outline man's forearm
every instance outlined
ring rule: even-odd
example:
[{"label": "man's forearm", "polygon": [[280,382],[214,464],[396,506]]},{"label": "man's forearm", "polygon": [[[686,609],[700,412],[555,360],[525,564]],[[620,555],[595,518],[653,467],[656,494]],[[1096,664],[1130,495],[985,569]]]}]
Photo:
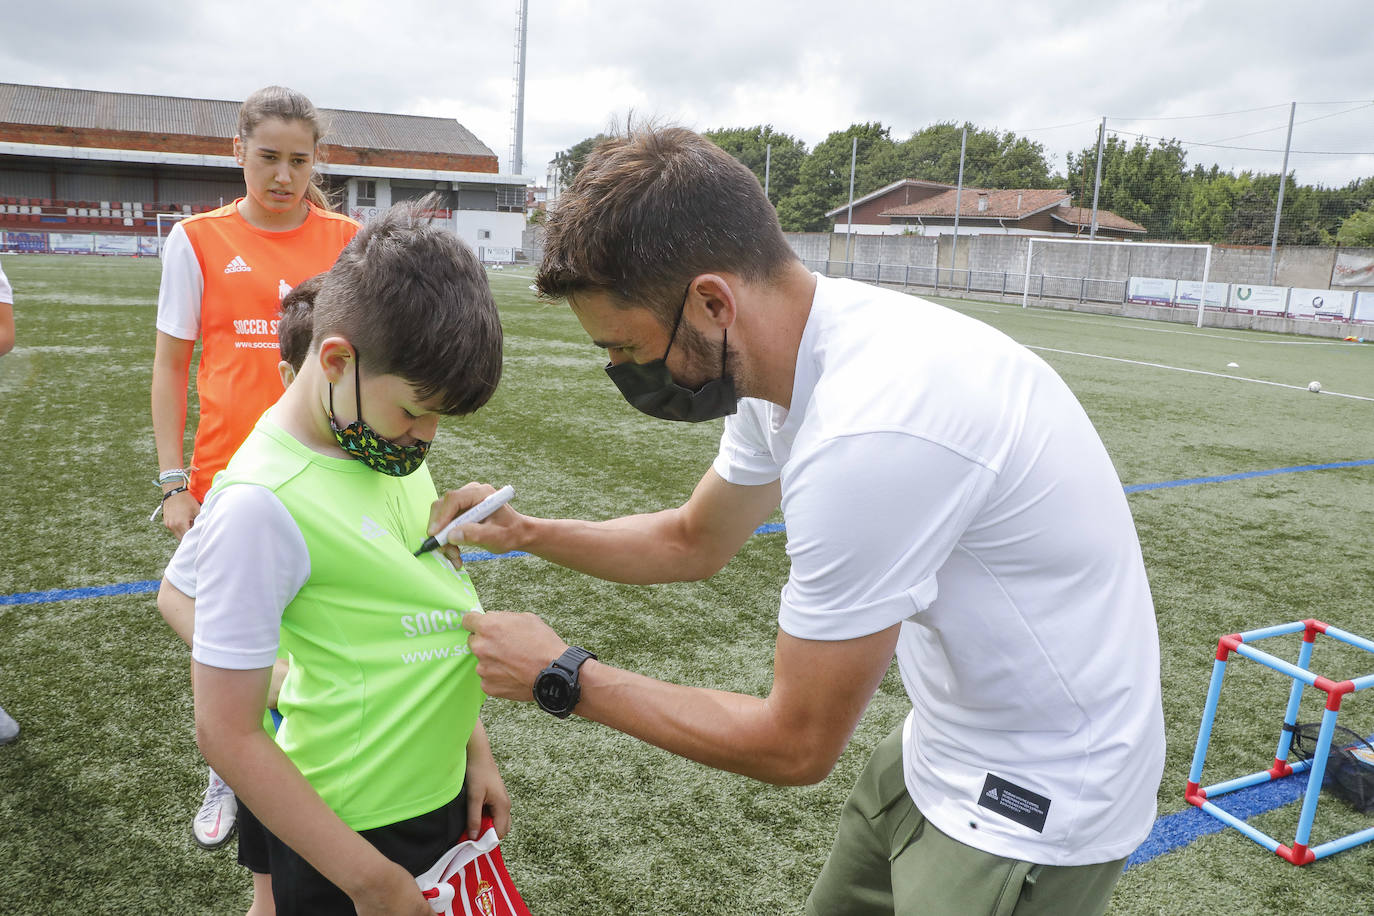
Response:
[{"label": "man's forearm", "polygon": [[777,785],[803,785],[818,782],[829,773],[848,739],[847,729],[839,739],[807,738],[805,729],[788,729],[769,699],[716,690],[667,683],[589,660],[581,668],[582,698],[574,711],[580,716],[598,722],[677,755],[713,767]]},{"label": "man's forearm", "polygon": [[528,518],[521,549],[557,564],[602,579],[630,584],[652,584],[677,581],[694,581],[715,574],[730,556],[714,557],[694,548],[680,518],[680,509],[668,509],[660,512],[630,516],[599,522],[565,519]]}]

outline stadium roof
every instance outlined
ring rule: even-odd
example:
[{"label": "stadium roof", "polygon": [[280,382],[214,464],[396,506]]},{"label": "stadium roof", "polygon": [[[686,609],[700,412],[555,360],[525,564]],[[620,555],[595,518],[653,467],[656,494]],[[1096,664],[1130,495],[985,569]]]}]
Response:
[{"label": "stadium roof", "polygon": [[[81,130],[100,130],[231,139],[236,133],[240,102],[47,87],[0,82],[0,122]],[[324,142],[331,146],[398,151],[495,157],[495,153],[455,119],[321,108],[328,127]]]}]

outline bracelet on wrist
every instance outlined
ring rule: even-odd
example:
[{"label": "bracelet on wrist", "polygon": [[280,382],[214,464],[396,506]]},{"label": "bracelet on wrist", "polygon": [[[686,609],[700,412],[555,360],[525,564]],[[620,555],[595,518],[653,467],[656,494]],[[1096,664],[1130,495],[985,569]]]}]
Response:
[{"label": "bracelet on wrist", "polygon": [[182,485],[164,493],[158,505],[150,516],[149,521],[155,520],[159,512],[161,512],[166,501],[173,496],[183,492],[188,492],[188,486]]},{"label": "bracelet on wrist", "polygon": [[180,480],[182,484],[189,485],[189,469],[178,468],[161,471],[154,483],[159,487],[163,486],[172,481]]}]

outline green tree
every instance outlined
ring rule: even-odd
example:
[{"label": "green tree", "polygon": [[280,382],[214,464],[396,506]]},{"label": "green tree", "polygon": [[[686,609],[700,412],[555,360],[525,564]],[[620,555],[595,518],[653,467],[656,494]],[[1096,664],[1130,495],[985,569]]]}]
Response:
[{"label": "green tree", "polygon": [[755,174],[762,186],[767,178],[769,200],[778,201],[790,194],[797,183],[801,166],[807,155],[806,146],[802,141],[787,134],[774,131],[770,124],[740,128],[723,128],[707,131],[704,135],[744,164]]},{"label": "green tree", "polygon": [[876,153],[860,175],[868,179],[867,183],[877,188],[908,177],[954,185],[958,180],[962,130],[968,130],[964,159],[964,186],[994,188],[1043,188],[1056,186],[1058,180],[1053,176],[1042,145],[1009,132],[1001,133],[967,124],[961,126],[946,122],[931,125],[912,134],[908,139]]},{"label": "green tree", "polygon": [[844,131],[833,132],[817,145],[801,164],[796,185],[778,204],[779,217],[784,229],[790,231],[824,231],[831,225],[825,213],[847,202],[849,192],[852,140],[858,138],[854,193],[856,199],[882,186],[879,179],[866,168],[873,156],[892,146],[888,128],[877,122],[854,124]]},{"label": "green tree", "polygon": [[1343,220],[1335,237],[1338,244],[1349,247],[1374,247],[1374,208],[1354,212]]},{"label": "green tree", "polygon": [[[1108,136],[1103,146],[1101,187],[1098,197],[1099,209],[1106,210],[1144,225],[1150,238],[1175,238],[1180,235],[1175,223],[1184,186],[1186,153],[1176,140],[1161,141],[1153,147],[1142,138],[1129,145],[1118,136]],[[1091,207],[1096,178],[1097,148],[1095,143],[1076,154],[1070,151],[1067,158],[1068,187],[1076,205]]]},{"label": "green tree", "polygon": [[603,132],[595,136],[584,139],[568,149],[556,153],[553,160],[560,188],[568,188],[584,165],[588,156],[601,142],[612,138]]}]

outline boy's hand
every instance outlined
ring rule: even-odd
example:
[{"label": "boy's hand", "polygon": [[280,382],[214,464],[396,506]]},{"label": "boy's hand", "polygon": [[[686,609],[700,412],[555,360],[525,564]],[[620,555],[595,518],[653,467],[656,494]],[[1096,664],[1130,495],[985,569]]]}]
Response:
[{"label": "boy's hand", "polygon": [[467,834],[470,839],[477,839],[480,835],[481,822],[484,811],[491,816],[498,838],[504,838],[510,827],[511,800],[493,758],[488,751],[484,759],[477,759],[470,753],[465,780],[465,787],[467,791]]},{"label": "boy's hand", "polygon": [[405,868],[393,862],[389,862],[380,876],[351,898],[359,916],[433,916],[433,910],[422,894],[415,880]]},{"label": "boy's hand", "polygon": [[[501,554],[520,548],[526,519],[506,504],[483,521],[465,524],[450,535],[454,542],[478,546],[494,554]],[[432,506],[427,534],[435,535],[449,522],[496,491],[488,484],[472,482],[459,489],[447,491]],[[458,566],[461,562],[457,546],[447,544],[443,549],[447,557]]]}]

